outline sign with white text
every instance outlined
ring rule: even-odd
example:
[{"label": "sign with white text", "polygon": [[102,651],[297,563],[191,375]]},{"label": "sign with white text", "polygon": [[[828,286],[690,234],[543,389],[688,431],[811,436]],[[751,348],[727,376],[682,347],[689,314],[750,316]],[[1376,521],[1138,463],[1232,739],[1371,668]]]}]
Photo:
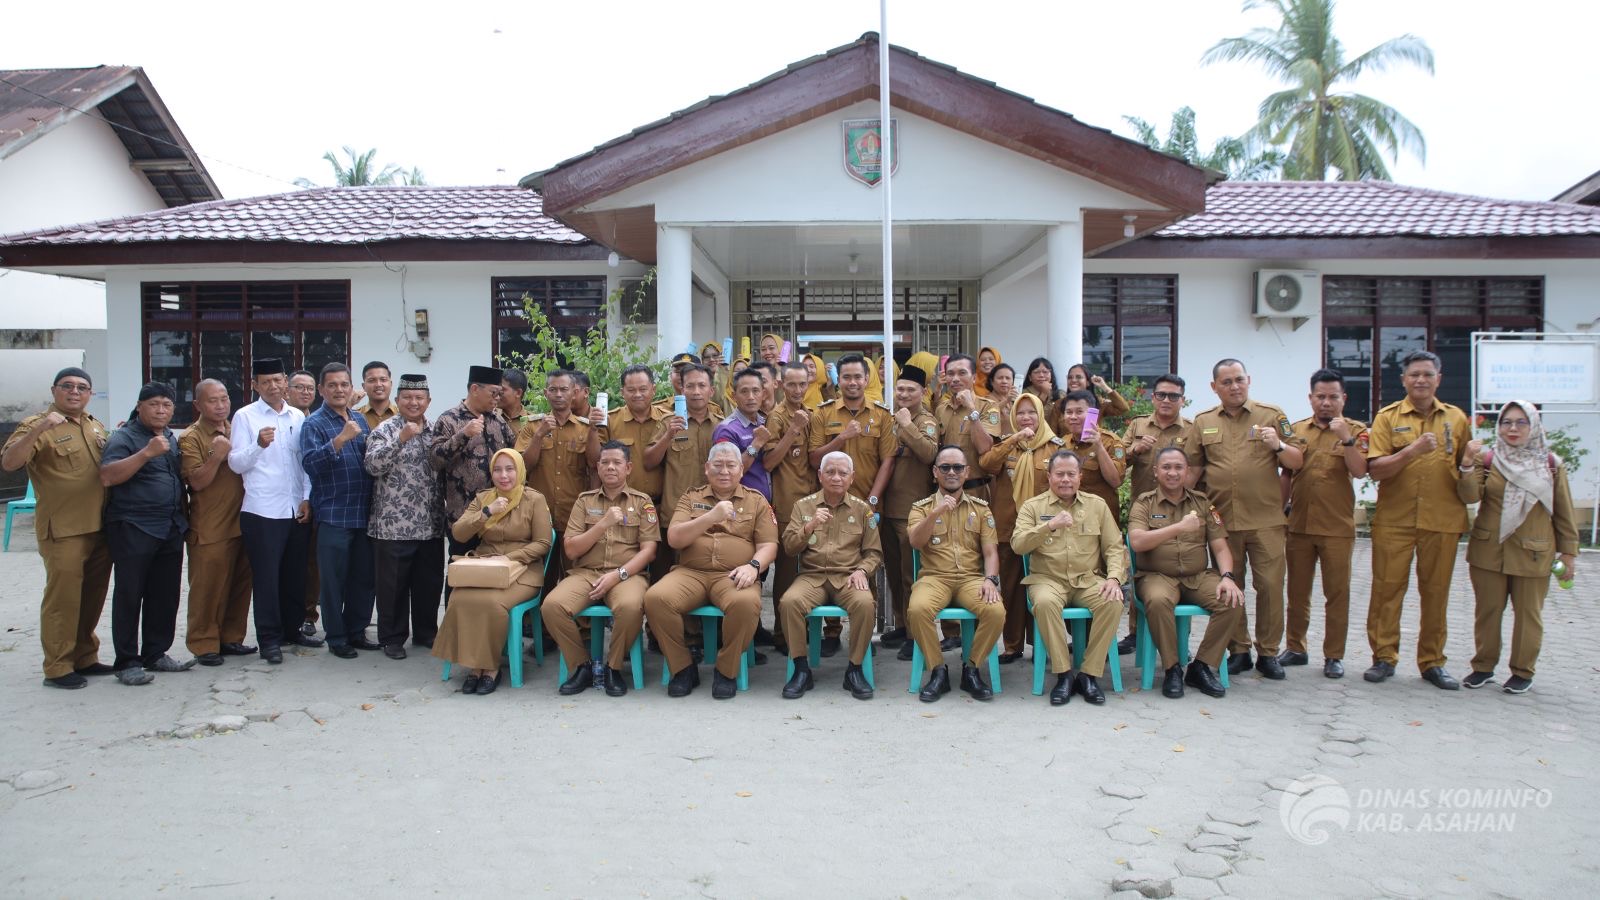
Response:
[{"label": "sign with white text", "polygon": [[1600,344],[1593,342],[1562,342],[1527,340],[1495,340],[1479,342],[1476,349],[1476,402],[1480,404],[1501,404],[1519,399],[1541,404],[1600,404]]}]

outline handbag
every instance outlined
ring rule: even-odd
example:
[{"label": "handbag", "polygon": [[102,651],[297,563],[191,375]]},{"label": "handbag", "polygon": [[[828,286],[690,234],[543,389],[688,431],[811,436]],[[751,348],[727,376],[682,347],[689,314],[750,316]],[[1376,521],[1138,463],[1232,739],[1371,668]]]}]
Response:
[{"label": "handbag", "polygon": [[526,564],[514,562],[506,558],[481,558],[470,554],[452,558],[447,567],[446,580],[451,588],[482,588],[496,590],[508,589],[519,580],[527,568]]}]

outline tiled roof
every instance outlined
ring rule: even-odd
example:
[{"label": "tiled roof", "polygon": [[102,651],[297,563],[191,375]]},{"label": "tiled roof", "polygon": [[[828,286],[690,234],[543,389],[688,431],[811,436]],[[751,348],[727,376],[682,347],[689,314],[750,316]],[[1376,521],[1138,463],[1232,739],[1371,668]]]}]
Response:
[{"label": "tiled roof", "polygon": [[1580,236],[1600,235],[1600,208],[1553,202],[1499,200],[1373,181],[1359,182],[1221,182],[1208,187],[1205,212],[1153,232],[1152,238],[1352,238],[1407,237],[1450,238]]},{"label": "tiled roof", "polygon": [[289,193],[198,204],[87,224],[61,226],[20,235],[0,236],[0,244],[19,246],[48,245],[136,244],[170,241],[242,241],[348,245],[398,240],[529,241],[563,244],[587,244],[587,238],[543,213],[543,198],[535,191],[514,186],[458,187],[388,186],[316,188]]}]

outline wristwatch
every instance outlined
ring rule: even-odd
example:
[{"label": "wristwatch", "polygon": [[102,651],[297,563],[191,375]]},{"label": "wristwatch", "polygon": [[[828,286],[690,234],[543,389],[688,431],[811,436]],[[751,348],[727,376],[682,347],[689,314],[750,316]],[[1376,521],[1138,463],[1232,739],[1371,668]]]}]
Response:
[{"label": "wristwatch", "polygon": [[752,443],[745,451],[745,454],[753,458],[759,456],[762,451]]},{"label": "wristwatch", "polygon": [[870,496],[867,498],[870,506],[875,507],[879,504],[879,498],[876,496]]},{"label": "wristwatch", "polygon": [[1233,581],[1237,584],[1237,580],[1235,577],[1233,572],[1229,571],[1221,574],[1221,578]]},{"label": "wristwatch", "polygon": [[985,579],[998,588],[1000,583],[999,575],[990,575],[985,577]]},{"label": "wristwatch", "polygon": [[762,564],[756,559],[752,559],[746,564],[755,569],[759,577],[762,571]]},{"label": "wristwatch", "polygon": [[966,418],[970,421],[977,421],[979,417],[979,414],[977,410],[972,410],[967,414]]},{"label": "wristwatch", "polygon": [[630,576],[630,574],[625,567],[619,567],[616,571],[619,581],[626,581]]},{"label": "wristwatch", "polygon": [[1353,435],[1352,437],[1339,442],[1342,447],[1350,447],[1356,444],[1356,439]]}]

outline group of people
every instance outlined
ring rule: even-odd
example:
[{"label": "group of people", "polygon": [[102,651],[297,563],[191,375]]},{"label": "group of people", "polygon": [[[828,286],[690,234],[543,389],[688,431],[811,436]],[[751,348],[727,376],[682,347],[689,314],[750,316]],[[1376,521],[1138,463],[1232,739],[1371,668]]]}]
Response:
[{"label": "group of people", "polygon": [[[1424,679],[1445,690],[1461,685],[1444,669],[1446,595],[1469,503],[1480,503],[1466,551],[1478,607],[1469,688],[1494,681],[1506,601],[1515,615],[1507,692],[1524,692],[1533,678],[1551,562],[1574,566],[1577,537],[1564,467],[1547,449],[1536,406],[1521,400],[1502,410],[1492,452],[1473,437],[1466,415],[1438,398],[1440,359],[1420,350],[1401,361],[1407,396],[1381,410],[1371,427],[1343,417],[1343,377],[1325,368],[1310,376],[1310,416],[1292,424],[1283,409],[1253,400],[1244,362],[1223,358],[1211,371],[1218,405],[1187,419],[1185,380],[1169,373],[1151,384],[1152,410],[1115,433],[1104,424],[1131,411],[1127,399],[1078,365],[1062,390],[1049,359],[1035,359],[1019,384],[997,350],[906,360],[784,358],[777,335],[761,337],[758,358],[725,367],[718,343],[672,358],[670,396],[659,401],[654,369],[625,369],[617,408],[593,406],[585,373],[553,369],[540,385],[549,412],[529,413],[524,372],[471,366],[463,400],[430,419],[429,381],[370,362],[361,373],[362,406],[347,365],[289,374],[279,359],[254,362],[251,403],[232,411],[227,386],[209,378],[194,389],[195,424],[174,434],[175,392],[165,383],[145,384],[130,419],[113,432],[85,411],[93,381],[79,368],[57,374],[49,409],[22,422],[3,450],[4,469],[27,468],[38,495],[36,528],[48,578],[40,614],[46,685],[71,689],[100,673],[131,684],[239,654],[281,663],[286,645],[322,646],[312,617],[319,612],[328,651],[343,659],[371,650],[403,660],[407,641],[465,670],[463,693],[490,694],[501,684],[513,607],[540,596],[539,617],[571,673],[558,691],[626,694],[625,659],[645,629],[667,662],[669,697],[698,688],[701,654],[713,657],[712,696],[733,698],[746,648],[770,642],[793,664],[782,696],[797,699],[816,685],[808,653],[809,613],[826,604],[850,620],[843,689],[867,700],[880,568],[887,586],[884,648],[924,659],[921,700],[934,703],[955,684],[979,701],[993,697],[983,664],[997,646],[1002,664],[1022,659],[1034,626],[1055,681],[1050,703],[1105,702],[1098,680],[1115,655],[1135,651],[1134,632],[1116,641],[1124,609],[1147,623],[1166,696],[1225,695],[1219,669],[1283,680],[1286,666],[1306,665],[1314,569],[1322,567],[1324,675],[1343,677],[1355,522],[1355,477],[1377,480],[1366,681],[1391,678],[1399,656],[1399,617],[1414,558],[1422,604],[1417,663]],[[447,586],[447,559],[493,559],[511,571],[503,587]],[[1211,619],[1187,668],[1173,612],[1180,602],[1203,606]],[[185,545],[189,583],[187,663],[172,659]],[[1076,672],[1061,611],[1085,607],[1093,616]],[[608,606],[611,647],[591,661],[586,607]],[[113,570],[113,664],[101,663],[95,633]],[[697,609],[720,610],[721,646],[703,647]],[[843,621],[822,620],[821,656],[845,652]],[[954,604],[977,619],[969,642],[940,613]],[[773,630],[762,629],[762,584],[772,578]],[[1253,631],[1242,588],[1248,571],[1255,594]],[[960,649],[960,679],[952,678],[943,654]],[[256,647],[244,643],[253,602]],[[1131,501],[1124,519],[1118,493],[1126,480]]]}]

